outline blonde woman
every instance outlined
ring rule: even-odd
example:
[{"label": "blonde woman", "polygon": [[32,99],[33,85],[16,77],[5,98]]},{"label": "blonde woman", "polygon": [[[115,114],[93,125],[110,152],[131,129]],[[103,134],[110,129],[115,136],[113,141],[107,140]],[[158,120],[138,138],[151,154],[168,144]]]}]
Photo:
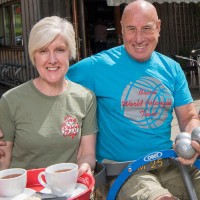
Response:
[{"label": "blonde woman", "polygon": [[85,172],[90,172],[94,169],[96,161],[95,156],[95,150],[97,126],[96,121],[96,101],[95,97],[91,91],[75,83],[65,79],[65,75],[68,71],[70,59],[76,58],[75,36],[73,27],[71,23],[65,19],[55,16],[44,18],[34,25],[30,33],[29,42],[29,53],[31,62],[36,68],[40,76],[4,93],[0,101],[0,128],[4,135],[4,140],[8,145],[0,147],[6,154],[0,159],[0,169],[12,167],[21,167],[27,169],[46,167],[49,165],[62,162],[71,162],[78,163],[80,175]]}]

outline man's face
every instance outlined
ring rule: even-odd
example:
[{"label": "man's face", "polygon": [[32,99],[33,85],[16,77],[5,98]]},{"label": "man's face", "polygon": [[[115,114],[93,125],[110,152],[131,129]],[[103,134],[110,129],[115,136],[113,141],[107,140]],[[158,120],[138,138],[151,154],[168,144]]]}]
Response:
[{"label": "man's face", "polygon": [[157,45],[159,36],[160,28],[160,20],[158,20],[153,17],[151,12],[138,12],[133,10],[126,13],[121,22],[122,28],[122,32],[124,44],[127,51],[131,57],[140,62],[142,62],[148,60],[153,52]]}]

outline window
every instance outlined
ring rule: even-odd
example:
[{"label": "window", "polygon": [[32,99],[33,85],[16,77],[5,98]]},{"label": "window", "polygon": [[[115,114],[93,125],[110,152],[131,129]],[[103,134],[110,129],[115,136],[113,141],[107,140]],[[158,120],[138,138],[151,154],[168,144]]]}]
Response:
[{"label": "window", "polygon": [[21,46],[23,45],[22,32],[22,27],[21,10],[21,6],[19,2],[17,2],[10,4],[2,5],[1,10],[2,15],[0,17],[0,46]]}]

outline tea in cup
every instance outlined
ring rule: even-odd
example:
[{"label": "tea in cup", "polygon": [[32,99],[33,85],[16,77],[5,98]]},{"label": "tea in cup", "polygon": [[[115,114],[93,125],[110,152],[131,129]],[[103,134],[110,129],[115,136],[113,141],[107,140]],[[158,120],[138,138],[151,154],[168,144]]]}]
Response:
[{"label": "tea in cup", "polygon": [[10,168],[12,169],[7,169],[0,171],[0,197],[9,197],[16,196],[23,193],[26,187],[27,177],[27,172],[25,169],[17,168]]},{"label": "tea in cup", "polygon": [[[52,165],[46,168],[44,172],[40,172],[38,176],[38,180],[41,185],[46,188],[51,189],[52,193],[58,196],[70,197],[72,194],[75,188],[77,182],[78,174],[78,165],[73,163],[60,163],[58,164]],[[46,183],[44,182],[43,177],[45,177]]]}]

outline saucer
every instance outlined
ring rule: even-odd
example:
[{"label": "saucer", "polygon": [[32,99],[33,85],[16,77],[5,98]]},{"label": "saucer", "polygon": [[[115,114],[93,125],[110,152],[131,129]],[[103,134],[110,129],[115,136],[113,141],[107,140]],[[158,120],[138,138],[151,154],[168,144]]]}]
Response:
[{"label": "saucer", "polygon": [[[85,185],[80,183],[77,183],[72,195],[71,194],[70,198],[77,197],[75,196],[79,195],[88,189],[89,188]],[[52,194],[51,190],[46,188],[42,189],[40,192],[47,194]]]},{"label": "saucer", "polygon": [[9,197],[1,198],[0,196],[0,200],[24,200],[29,197],[33,195],[36,191],[32,189],[28,188],[25,188],[24,193],[21,194],[14,197]]}]

